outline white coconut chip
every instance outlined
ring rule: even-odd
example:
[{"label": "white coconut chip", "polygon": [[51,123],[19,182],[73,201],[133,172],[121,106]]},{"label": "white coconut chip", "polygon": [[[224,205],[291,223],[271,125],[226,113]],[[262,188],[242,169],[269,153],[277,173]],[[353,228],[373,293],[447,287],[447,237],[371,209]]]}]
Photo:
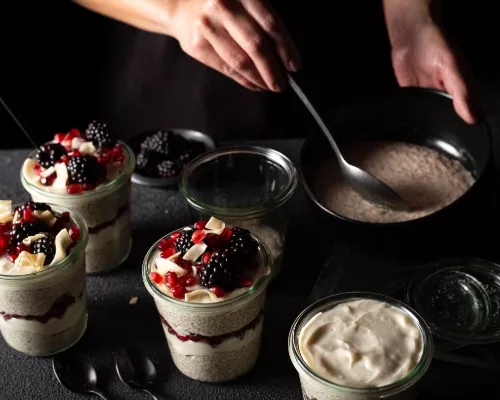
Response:
[{"label": "white coconut chip", "polygon": [[15,260],[15,264],[21,267],[29,267],[33,268],[37,270],[41,270],[43,268],[46,256],[44,253],[32,254],[26,251],[22,251]]},{"label": "white coconut chip", "polygon": [[178,253],[175,253],[171,256],[166,259],[171,260],[172,260],[178,257],[179,255],[180,257],[181,252],[176,252]]},{"label": "white coconut chip", "polygon": [[46,236],[46,235],[42,233],[38,233],[38,234],[31,236],[29,236],[22,240],[22,243],[27,246],[30,246],[33,242]]},{"label": "white coconut chip", "polygon": [[41,178],[37,175],[35,171],[36,161],[30,158],[29,158],[24,161],[22,169],[23,174],[28,181],[33,184],[39,182]]},{"label": "white coconut chip", "polygon": [[96,153],[96,149],[93,143],[89,141],[88,141],[81,143],[81,145],[79,147],[79,151],[84,155],[95,155]]},{"label": "white coconut chip", "polygon": [[12,211],[12,202],[9,200],[1,200],[0,203],[0,223],[5,223],[9,222],[13,220]]},{"label": "white coconut chip", "polygon": [[225,224],[223,221],[216,218],[212,216],[209,220],[205,226],[205,228],[213,232],[211,233],[220,234],[225,228]]},{"label": "white coconut chip", "polygon": [[35,217],[39,219],[50,226],[51,227],[54,225],[57,220],[57,218],[51,211],[47,210],[44,211],[36,210],[32,213],[36,216]]},{"label": "white coconut chip", "polygon": [[68,172],[66,166],[66,164],[62,162],[58,162],[60,163],[55,164],[55,171],[56,169],[57,176],[52,186],[55,188],[64,189],[66,188],[68,177]]},{"label": "white coconut chip", "polygon": [[85,139],[84,139],[81,137],[74,137],[72,140],[71,144],[71,148],[74,149],[80,149],[81,146],[84,142],[85,144]]},{"label": "white coconut chip", "polygon": [[202,244],[196,244],[194,245],[184,254],[183,259],[187,261],[195,262],[205,251],[207,247],[208,246],[204,243],[200,243]]},{"label": "white coconut chip", "polygon": [[13,224],[17,223],[19,220],[20,219],[18,211],[15,211],[13,219]]},{"label": "white coconut chip", "polygon": [[138,300],[138,297],[137,296],[133,296],[129,301],[129,305],[133,305],[137,304]]},{"label": "white coconut chip", "polygon": [[181,276],[186,275],[188,271],[184,269],[169,259],[166,259],[159,257],[155,261],[158,272],[162,275],[164,275],[168,272],[174,272],[178,275],[176,276]]},{"label": "white coconut chip", "polygon": [[42,177],[46,178],[50,176],[54,173],[56,172],[54,166],[52,166],[50,167],[44,171],[40,173],[40,177]]},{"label": "white coconut chip", "polygon": [[66,256],[66,250],[73,242],[71,238],[67,229],[62,229],[56,236],[55,240],[55,244],[56,250],[54,258],[49,265],[52,265],[58,262],[63,260]]},{"label": "white coconut chip", "polygon": [[191,302],[202,303],[210,303],[220,301],[220,300],[213,291],[206,289],[199,289],[191,292],[186,293],[185,296],[185,301]]}]

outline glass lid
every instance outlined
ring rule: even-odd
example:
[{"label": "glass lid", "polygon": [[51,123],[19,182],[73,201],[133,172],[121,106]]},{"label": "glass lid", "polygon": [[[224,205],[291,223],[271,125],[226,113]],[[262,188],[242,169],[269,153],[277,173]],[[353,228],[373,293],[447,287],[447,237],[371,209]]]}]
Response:
[{"label": "glass lid", "polygon": [[426,265],[411,281],[406,292],[406,300],[426,321],[436,338],[464,344],[478,344],[500,342],[500,265],[480,259],[456,259],[442,261],[432,264]]}]

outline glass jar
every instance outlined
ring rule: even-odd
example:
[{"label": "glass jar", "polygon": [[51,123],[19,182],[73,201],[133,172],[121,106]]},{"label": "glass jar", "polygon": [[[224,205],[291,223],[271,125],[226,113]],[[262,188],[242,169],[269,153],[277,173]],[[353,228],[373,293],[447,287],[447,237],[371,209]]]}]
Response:
[{"label": "glass jar", "polygon": [[220,148],[197,157],[184,167],[179,179],[180,191],[188,203],[196,220],[207,220],[212,216],[223,220],[230,225],[246,228],[261,238],[270,247],[273,263],[273,278],[278,275],[281,267],[285,245],[285,240],[290,218],[289,203],[298,185],[298,174],[292,162],[280,152],[267,148],[255,146],[233,146]]},{"label": "glass jar", "polygon": [[[352,292],[329,296],[312,304],[303,311],[294,322],[290,331],[288,342],[289,355],[293,364],[299,375],[304,398],[308,400],[341,400],[376,399],[405,400],[414,399],[416,394],[416,385],[426,372],[431,362],[433,355],[433,342],[431,333],[425,321],[414,311],[402,302],[379,294],[359,292]],[[307,364],[301,355],[299,348],[299,336],[302,328],[318,313],[327,311],[342,303],[360,299],[369,299],[383,302],[395,307],[409,316],[422,335],[423,343],[422,355],[417,365],[404,377],[398,381],[388,385],[374,388],[351,388],[328,381],[316,374]]]},{"label": "glass jar", "polygon": [[[245,374],[255,365],[260,351],[266,293],[266,289],[270,279],[269,275],[261,278],[246,292],[223,301],[212,303],[196,303],[175,299],[162,292],[150,279],[149,274],[159,252],[158,247],[160,241],[182,230],[177,230],[166,235],[155,243],[146,254],[142,269],[143,282],[155,302],[173,361],[181,373],[195,380],[209,382],[219,382],[228,381]],[[265,266],[271,264],[269,249],[257,236],[253,237],[259,244],[259,252],[260,262]]]},{"label": "glass jar", "polygon": [[[56,204],[67,208],[71,211],[80,214],[87,224],[89,233],[89,241],[86,251],[86,270],[88,274],[101,273],[111,271],[124,262],[128,257],[132,243],[131,230],[130,202],[131,192],[131,176],[135,167],[135,157],[131,149],[124,142],[118,142],[124,149],[125,158],[123,171],[117,178],[96,189],[78,194],[63,194],[49,192],[29,182],[21,170],[21,181],[23,186],[29,193],[33,201]],[[36,149],[28,157],[34,159],[36,154]]]},{"label": "glass jar", "polygon": [[[85,222],[78,214],[71,212],[71,222],[80,229],[80,239],[68,256],[61,261],[36,273],[23,275],[0,275],[0,332],[8,345],[18,351],[31,356],[46,356],[60,352],[74,345],[84,334],[87,324],[87,305],[85,259],[85,249],[88,242],[88,232]],[[58,214],[70,210],[51,204],[52,209]]]}]

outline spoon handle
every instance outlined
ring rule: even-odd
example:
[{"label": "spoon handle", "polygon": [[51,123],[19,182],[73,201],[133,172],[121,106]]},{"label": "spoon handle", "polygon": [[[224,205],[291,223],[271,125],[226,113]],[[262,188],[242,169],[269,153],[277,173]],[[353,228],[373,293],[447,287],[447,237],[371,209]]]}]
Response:
[{"label": "spoon handle", "polygon": [[146,389],[142,389],[142,391],[149,394],[153,400],[158,400],[158,398],[154,395],[150,391]]},{"label": "spoon handle", "polygon": [[108,400],[108,399],[102,391],[98,390],[92,390],[91,393],[95,394],[104,400]]},{"label": "spoon handle", "polygon": [[300,88],[294,80],[289,74],[288,79],[290,85],[294,91],[309,111],[323,132],[326,138],[329,142],[339,160],[344,161],[343,157],[338,147],[329,130],[307,97]]}]

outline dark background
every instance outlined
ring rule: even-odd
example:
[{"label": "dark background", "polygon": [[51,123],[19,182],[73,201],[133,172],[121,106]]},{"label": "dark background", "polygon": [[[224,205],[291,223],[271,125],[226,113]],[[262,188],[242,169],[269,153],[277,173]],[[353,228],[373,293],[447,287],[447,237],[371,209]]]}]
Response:
[{"label": "dark background", "polygon": [[[110,118],[113,109],[111,104],[121,100],[111,96],[113,83],[122,70],[120,56],[126,57],[127,39],[133,36],[135,29],[92,13],[70,2],[16,2],[4,15],[5,22],[0,29],[2,43],[2,60],[0,64],[0,94],[39,138],[48,139],[55,131],[64,131],[73,126],[79,126],[93,118]],[[481,95],[485,98],[496,100],[499,88],[500,47],[497,42],[500,35],[500,18],[493,1],[479,0],[472,2],[447,1],[443,1],[444,26],[468,58],[480,87]],[[380,76],[392,76],[389,60],[390,52],[383,26],[382,13],[356,14],[358,7],[346,6],[343,10],[328,9],[328,13],[345,15],[337,21],[344,21],[345,26],[339,27],[339,31],[347,33],[330,39],[338,57],[344,53],[362,53],[362,64],[335,72],[353,88],[353,93],[389,88],[395,82],[376,78]],[[0,110],[0,148],[25,147],[30,145],[10,120],[4,110]],[[310,87],[319,93],[334,92],[309,68],[309,75],[313,77]],[[352,47],[351,43],[363,44],[367,38],[377,34],[381,39],[375,47],[372,42],[361,49]],[[369,76],[362,84],[355,86],[354,81],[360,75]],[[327,50],[318,47],[313,50],[320,59]],[[323,13],[324,2],[307,2],[312,7],[319,6]],[[179,88],[174,88],[173,97],[181,95]],[[119,54],[113,56],[113,63],[109,61],[111,52]],[[116,46],[121,46],[120,51],[116,53]]]}]

